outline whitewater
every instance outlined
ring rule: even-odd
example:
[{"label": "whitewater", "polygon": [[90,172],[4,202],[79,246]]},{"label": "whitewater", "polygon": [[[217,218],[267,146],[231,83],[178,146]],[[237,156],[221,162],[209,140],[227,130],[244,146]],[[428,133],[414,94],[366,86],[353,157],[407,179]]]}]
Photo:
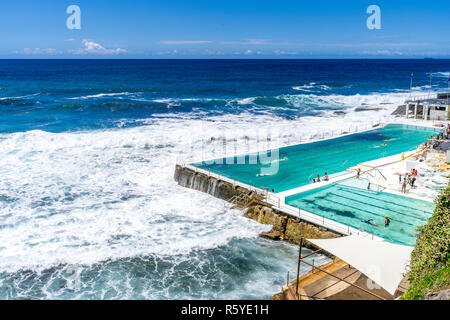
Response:
[{"label": "whitewater", "polygon": [[[138,257],[148,257],[173,260],[174,265],[200,252],[219,248],[239,239],[250,239],[268,247],[287,247],[288,254],[284,260],[293,259],[296,250],[289,245],[268,243],[264,240],[255,240],[262,231],[268,231],[271,226],[264,226],[244,217],[242,213],[220,200],[176,185],[173,179],[174,166],[178,158],[196,157],[195,150],[204,150],[204,141],[227,133],[226,139],[242,141],[252,132],[264,131],[269,133],[284,132],[279,138],[280,144],[289,143],[315,132],[347,128],[357,122],[364,123],[367,114],[351,112],[337,121],[331,114],[326,113],[321,117],[307,117],[294,120],[287,120],[267,115],[244,114],[233,116],[206,117],[202,120],[191,120],[185,115],[175,116],[161,115],[161,119],[141,120],[145,125],[131,128],[69,133],[51,133],[38,130],[1,135],[0,192],[4,206],[1,211],[0,252],[0,270],[4,273],[26,274],[19,281],[26,281],[30,273],[36,276],[54,268],[59,275],[70,265],[79,265],[82,270],[91,270],[96,264]],[[375,103],[388,99],[377,95],[372,97],[329,97],[330,101],[353,99]],[[371,112],[371,120],[382,121],[388,119],[389,112]],[[64,289],[47,293],[45,297],[57,298],[69,295]],[[268,284],[260,284],[268,291],[260,293],[263,298],[278,289]],[[146,298],[172,298],[160,292],[153,295],[148,292]],[[123,292],[116,295],[121,298],[136,298]],[[17,297],[36,297],[23,292]],[[287,262],[286,271],[296,263]],[[230,298],[241,298],[236,291]],[[246,152],[244,146],[236,152]],[[191,133],[188,140],[185,132]],[[266,129],[259,127],[262,122]],[[56,281],[50,276],[49,282]]]},{"label": "whitewater", "polygon": [[[291,244],[261,239],[258,234],[271,228],[244,217],[242,211],[232,208],[230,204],[205,194],[178,186],[173,177],[175,164],[219,156],[224,152],[239,154],[254,149],[265,149],[268,135],[273,147],[312,140],[325,133],[334,135],[352,128],[393,120],[392,112],[411,94],[408,89],[398,87],[374,92],[359,92],[355,84],[346,82],[339,86],[343,90],[354,90],[350,94],[342,92],[327,81],[294,80],[274,91],[243,88],[244,93],[221,96],[201,88],[186,88],[187,84],[165,91],[152,82],[147,89],[138,83],[126,83],[120,87],[103,88],[106,78],[80,89],[74,84],[68,89],[56,85],[51,93],[44,86],[25,88],[22,82],[15,90],[5,89],[0,92],[1,119],[0,126],[0,279],[0,299],[267,299],[279,290],[286,280],[287,271],[295,275],[298,248]],[[239,86],[231,82],[216,84],[207,84],[220,92]],[[425,83],[415,87],[413,94],[428,93]],[[321,256],[315,258],[317,263],[327,262],[328,258]],[[361,107],[375,110],[358,112]],[[0,88],[9,88],[0,81]]]}]

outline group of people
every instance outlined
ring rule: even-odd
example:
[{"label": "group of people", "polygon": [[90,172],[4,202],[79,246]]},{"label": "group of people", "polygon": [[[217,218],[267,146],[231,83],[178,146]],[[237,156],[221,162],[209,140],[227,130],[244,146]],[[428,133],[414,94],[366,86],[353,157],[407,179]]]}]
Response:
[{"label": "group of people", "polygon": [[[317,175],[317,178],[314,178],[312,181],[312,183],[321,182],[321,178],[320,175]],[[329,177],[326,172],[324,174],[323,181],[329,181]]]},{"label": "group of people", "polygon": [[410,188],[414,188],[414,184],[417,178],[418,174],[418,173],[417,169],[411,169],[411,172],[404,175],[402,180],[402,175],[399,175],[399,182],[402,186],[402,193],[406,193],[406,188],[408,184],[412,187]]}]

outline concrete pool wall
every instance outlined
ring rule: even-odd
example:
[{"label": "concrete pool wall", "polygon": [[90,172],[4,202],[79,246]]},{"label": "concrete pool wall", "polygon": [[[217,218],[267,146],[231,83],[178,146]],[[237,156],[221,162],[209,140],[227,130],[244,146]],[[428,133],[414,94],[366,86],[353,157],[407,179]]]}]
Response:
[{"label": "concrete pool wall", "polygon": [[220,158],[190,164],[195,167],[216,173],[258,188],[273,190],[277,193],[289,190],[310,184],[313,178],[320,174],[322,177],[325,171],[330,175],[336,175],[350,167],[372,160],[397,154],[403,152],[415,150],[417,146],[426,141],[430,135],[436,132],[433,128],[423,128],[394,124],[388,124],[353,134],[342,135],[333,139],[326,139],[314,142],[296,144],[242,155]]},{"label": "concrete pool wall", "polygon": [[[333,178],[326,182],[310,184],[278,193],[273,193],[251,185],[190,164],[177,164],[174,177],[181,186],[187,187],[210,194],[218,198],[229,201],[238,197],[244,198],[251,194],[258,195],[262,201],[258,203],[247,206],[246,216],[262,223],[274,225],[274,238],[281,238],[296,243],[300,233],[304,238],[326,238],[352,234],[377,240],[382,241],[385,240],[372,234],[329,219],[325,217],[285,204],[285,197],[299,193],[353,177],[356,172],[346,171],[341,175]],[[368,161],[373,168],[379,167],[388,164],[401,161],[403,156],[407,156],[415,152],[413,151],[403,153]]]}]

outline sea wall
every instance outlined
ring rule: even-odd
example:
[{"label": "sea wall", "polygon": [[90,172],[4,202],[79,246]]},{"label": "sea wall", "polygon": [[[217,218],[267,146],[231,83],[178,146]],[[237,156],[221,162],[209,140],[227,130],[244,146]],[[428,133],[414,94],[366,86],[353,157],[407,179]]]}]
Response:
[{"label": "sea wall", "polygon": [[[284,240],[292,243],[299,244],[301,238],[314,238],[319,239],[340,237],[341,235],[335,232],[322,227],[289,215],[283,212],[279,211],[271,205],[256,197],[254,191],[249,190],[240,186],[234,186],[233,184],[191,169],[183,166],[177,165],[175,169],[174,178],[179,185],[206,193],[218,198],[228,201],[235,196],[243,196],[248,198],[248,204],[244,212],[245,216],[262,224],[273,225],[272,231],[260,235],[274,240]],[[310,243],[306,243],[305,247],[317,248]]]},{"label": "sea wall", "polygon": [[179,185],[206,193],[207,193],[213,196],[227,201],[233,197],[244,194],[249,194],[250,196],[251,191],[247,189],[243,188],[239,186],[234,186],[230,183],[207,175],[193,170],[189,168],[178,165],[176,165],[174,176],[175,181],[177,181]]},{"label": "sea wall", "polygon": [[[299,244],[301,238],[318,239],[324,239],[340,237],[341,235],[335,232],[308,222],[304,221],[299,218],[287,215],[283,212],[279,211],[275,208],[259,204],[255,204],[246,209],[245,216],[254,220],[262,224],[272,225],[272,230],[269,232],[261,234],[261,236],[275,240],[284,240],[295,244]],[[316,246],[308,242],[304,246],[316,249]]]},{"label": "sea wall", "polygon": [[[406,113],[406,105],[400,105],[390,114],[396,116],[404,117]],[[421,118],[423,117],[423,105],[418,105],[417,112],[417,116]],[[414,113],[414,106],[411,105],[409,109],[409,116],[412,116]]]}]

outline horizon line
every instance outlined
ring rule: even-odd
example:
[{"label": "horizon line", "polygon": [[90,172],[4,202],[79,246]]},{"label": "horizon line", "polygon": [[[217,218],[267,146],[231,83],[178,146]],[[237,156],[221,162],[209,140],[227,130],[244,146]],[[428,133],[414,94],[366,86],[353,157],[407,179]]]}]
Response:
[{"label": "horizon line", "polygon": [[100,57],[79,58],[65,57],[43,57],[41,58],[37,57],[23,58],[25,57],[17,58],[1,58],[0,56],[0,60],[429,60],[450,60],[450,57],[441,58],[423,57],[412,57],[408,58],[404,57],[364,57],[328,58],[316,57],[318,58],[310,57],[306,58],[306,57],[293,58],[293,57],[286,58],[266,57],[268,58],[246,57],[248,58],[242,57],[228,57],[230,58],[224,57],[219,58],[213,57],[206,58],[194,57],[189,58],[171,57],[162,58],[158,57],[142,58]]}]

